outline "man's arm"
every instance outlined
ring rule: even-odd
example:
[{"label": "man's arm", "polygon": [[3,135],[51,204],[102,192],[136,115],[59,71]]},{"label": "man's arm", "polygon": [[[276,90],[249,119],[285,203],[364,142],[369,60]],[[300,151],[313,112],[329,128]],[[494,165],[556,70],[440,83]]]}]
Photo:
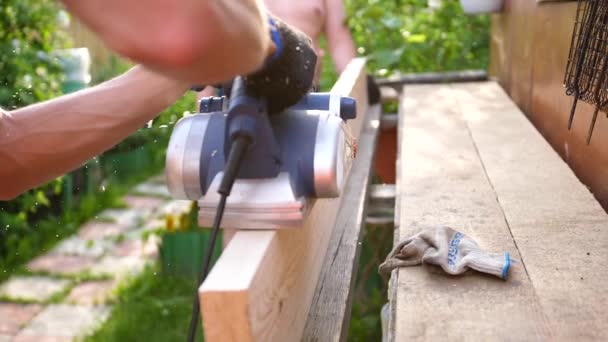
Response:
[{"label": "man's arm", "polygon": [[342,72],[346,67],[350,60],[356,57],[355,45],[350,32],[346,24],[346,15],[343,0],[325,0],[327,12],[325,27],[325,33],[328,41],[328,45],[334,65],[338,72]]},{"label": "man's arm", "polygon": [[267,17],[261,0],[152,0],[145,1],[113,0],[62,0],[67,8],[77,16],[103,40],[110,48],[123,55],[167,75],[199,84],[211,84],[220,82],[239,74],[248,74],[260,67],[266,57],[272,53],[273,47],[269,39]]},{"label": "man's arm", "polygon": [[52,100],[30,106],[10,112],[0,111],[0,200],[8,200],[29,189],[78,167],[87,160],[110,148],[139,128],[182,96],[189,87],[187,83],[167,78],[140,66],[136,66],[125,74],[97,86]]}]

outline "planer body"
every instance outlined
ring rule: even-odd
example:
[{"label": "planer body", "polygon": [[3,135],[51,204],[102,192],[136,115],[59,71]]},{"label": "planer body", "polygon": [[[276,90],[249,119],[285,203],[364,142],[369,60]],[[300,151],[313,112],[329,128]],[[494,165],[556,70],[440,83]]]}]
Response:
[{"label": "planer body", "polygon": [[[353,158],[346,121],[356,117],[356,104],[354,99],[330,93],[309,93],[295,105],[277,114],[266,116],[267,124],[257,126],[257,136],[262,137],[252,143],[227,201],[222,227],[233,229],[274,229],[299,227],[305,217],[311,198],[332,198],[340,196],[344,180],[346,158]],[[199,201],[199,223],[202,227],[211,225],[220,196],[217,191],[221,181],[226,160],[230,116],[226,96],[201,99],[200,113],[185,117],[176,124],[167,150],[166,169],[167,183],[171,194],[176,198]],[[251,105],[247,110],[265,110]]]}]

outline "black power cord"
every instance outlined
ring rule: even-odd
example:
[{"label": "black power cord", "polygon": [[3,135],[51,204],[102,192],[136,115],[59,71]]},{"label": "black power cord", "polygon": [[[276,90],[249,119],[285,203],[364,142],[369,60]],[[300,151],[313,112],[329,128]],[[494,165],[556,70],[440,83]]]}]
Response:
[{"label": "black power cord", "polygon": [[203,265],[193,303],[191,318],[187,342],[194,342],[197,328],[199,324],[200,306],[198,295],[198,288],[204,281],[208,274],[214,249],[216,244],[217,238],[227,199],[230,194],[233,185],[236,179],[242,161],[248,148],[252,141],[249,137],[243,135],[235,137],[232,143],[228,158],[224,168],[224,174],[218,192],[220,195],[220,200],[218,205],[210,239],[207,245],[207,249]]}]

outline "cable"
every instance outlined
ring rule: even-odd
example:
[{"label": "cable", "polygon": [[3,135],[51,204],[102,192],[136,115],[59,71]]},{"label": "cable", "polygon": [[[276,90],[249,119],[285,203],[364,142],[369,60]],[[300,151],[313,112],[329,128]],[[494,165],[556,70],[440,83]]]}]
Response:
[{"label": "cable", "polygon": [[[206,278],[211,264],[211,260],[217,237],[226,202],[227,196],[221,195],[214,222],[210,239],[207,245],[207,250],[198,284],[202,284]],[[193,303],[190,323],[189,328],[188,341],[193,342],[195,338],[196,332],[199,322],[200,309],[197,290]]]},{"label": "cable", "polygon": [[230,194],[233,185],[238,173],[242,161],[248,148],[252,140],[245,136],[238,136],[232,143],[228,158],[224,168],[224,174],[218,190],[220,194],[220,200],[218,205],[210,239],[207,245],[207,250],[204,261],[193,303],[187,342],[194,342],[197,328],[199,324],[200,306],[198,295],[198,288],[205,280],[209,271],[212,257],[215,247],[227,199]]}]

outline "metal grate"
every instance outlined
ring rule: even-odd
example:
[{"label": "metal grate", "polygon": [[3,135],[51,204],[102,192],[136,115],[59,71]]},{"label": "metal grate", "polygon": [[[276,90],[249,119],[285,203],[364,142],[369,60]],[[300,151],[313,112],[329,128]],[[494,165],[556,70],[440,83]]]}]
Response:
[{"label": "metal grate", "polygon": [[589,144],[599,111],[608,112],[608,6],[608,0],[579,0],[577,8],[576,19],[573,31],[571,45],[564,82],[567,96],[575,96],[567,128],[571,128],[578,100],[582,100],[596,106],[587,137],[587,144]]}]

